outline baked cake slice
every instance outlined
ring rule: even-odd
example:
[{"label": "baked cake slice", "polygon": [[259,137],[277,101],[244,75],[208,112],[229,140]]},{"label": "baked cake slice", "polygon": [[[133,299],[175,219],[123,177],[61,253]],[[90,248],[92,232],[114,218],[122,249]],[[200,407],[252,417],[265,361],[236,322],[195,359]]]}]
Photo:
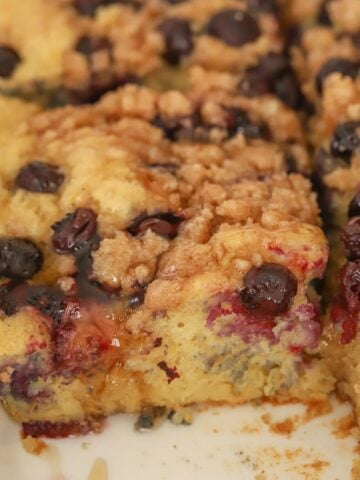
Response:
[{"label": "baked cake slice", "polygon": [[328,307],[323,338],[322,352],[337,379],[338,391],[353,400],[358,418],[360,414],[359,352],[358,329],[360,306],[360,138],[360,55],[359,44],[360,22],[360,4],[355,0],[332,0],[327,2],[309,1],[305,6],[304,2],[288,2],[288,17],[296,26],[296,41],[293,47],[293,64],[298,73],[304,93],[314,105],[314,113],[309,122],[310,139],[315,149],[314,164],[314,176],[321,193],[323,210],[328,236],[331,246],[331,258],[328,268],[324,299]]},{"label": "baked cake slice", "polygon": [[324,297],[327,304],[337,286],[337,273],[345,261],[340,239],[340,230],[347,222],[349,208],[353,209],[356,203],[360,184],[358,167],[360,104],[360,53],[358,40],[360,29],[360,19],[359,2],[352,0],[310,1],[305,4],[299,1],[287,2],[285,7],[286,18],[292,43],[290,48],[293,68],[297,73],[302,92],[312,106],[312,111],[307,123],[308,136],[314,150],[313,173],[312,177],[319,194],[319,202],[323,211],[324,225],[332,248]]},{"label": "baked cake slice", "polygon": [[271,52],[278,53],[284,48],[274,2],[256,2],[245,0],[190,0],[183,2],[170,2],[166,0],[135,0],[119,1],[97,0],[28,0],[24,3],[18,0],[0,0],[0,90],[9,94],[35,98],[41,102],[52,105],[95,101],[105,92],[129,82],[146,83],[161,89],[186,87],[188,67],[195,65],[209,69],[238,73],[256,65],[259,59]]},{"label": "baked cake slice", "polygon": [[1,283],[0,360],[0,393],[5,410],[23,426],[26,435],[60,436],[98,428],[100,418],[118,411],[137,412],[148,406],[178,407],[199,402],[237,404],[252,400],[299,401],[323,400],[333,388],[334,378],[317,353],[322,328],[319,319],[319,299],[311,283],[323,275],[328,255],[327,241],[319,225],[318,208],[308,180],[298,173],[287,174],[286,148],[271,141],[271,126],[258,118],[255,108],[234,99],[230,109],[229,99],[212,97],[202,103],[178,92],[159,93],[130,85],[91,107],[73,107],[38,113],[19,126],[2,146],[1,181],[0,252]]}]

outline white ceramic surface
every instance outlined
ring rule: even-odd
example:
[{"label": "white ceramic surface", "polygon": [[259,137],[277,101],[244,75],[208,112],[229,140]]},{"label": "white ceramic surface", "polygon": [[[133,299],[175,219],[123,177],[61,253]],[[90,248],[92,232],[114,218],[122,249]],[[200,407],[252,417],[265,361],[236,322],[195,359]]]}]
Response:
[{"label": "white ceramic surface", "polygon": [[289,436],[271,433],[269,427],[261,418],[265,414],[270,414],[272,422],[278,422],[290,417],[294,420],[304,417],[305,408],[301,406],[290,406],[274,407],[267,405],[259,407],[246,406],[233,409],[219,408],[195,414],[193,426],[174,426],[167,420],[151,433],[134,433],[134,416],[119,415],[109,419],[103,434],[78,438],[46,442],[51,446],[45,454],[37,457],[25,452],[19,440],[19,428],[11,422],[0,411],[0,480],[350,480],[355,439],[350,436],[340,439],[333,433],[337,422],[351,412],[348,404],[336,404],[332,413],[318,417],[300,426]]}]

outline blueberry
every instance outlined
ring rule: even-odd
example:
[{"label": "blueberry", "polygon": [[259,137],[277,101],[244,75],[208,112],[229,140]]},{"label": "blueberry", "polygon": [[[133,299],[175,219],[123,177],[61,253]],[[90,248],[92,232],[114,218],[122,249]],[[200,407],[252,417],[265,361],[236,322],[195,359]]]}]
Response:
[{"label": "blueberry", "polygon": [[290,71],[275,80],[274,85],[274,89],[277,96],[288,106],[293,109],[297,109],[300,108],[302,101],[302,96],[300,91],[298,85],[296,78],[292,71]]},{"label": "blueberry", "polygon": [[270,135],[267,126],[263,124],[257,124],[251,121],[246,111],[239,108],[227,108],[228,118],[228,130],[230,135],[243,134],[246,138],[250,139],[263,138],[269,138]]},{"label": "blueberry", "polygon": [[173,17],[174,18],[168,18],[158,27],[163,36],[165,41],[165,47],[164,57],[168,63],[175,65],[179,64],[179,63],[183,57],[191,53],[193,49],[193,37],[189,21],[185,19]]},{"label": "blueberry", "polygon": [[345,255],[347,259],[352,261],[355,260],[360,260],[360,216],[358,216],[350,219],[347,225],[343,230],[341,236],[343,243],[344,243]]},{"label": "blueberry", "polygon": [[134,295],[129,298],[128,303],[128,308],[133,309],[135,309],[142,305],[144,303],[145,293],[145,288],[140,288]]},{"label": "blueberry", "polygon": [[166,138],[172,141],[173,141],[177,140],[177,136],[178,132],[181,128],[181,125],[177,124],[173,122],[171,123],[167,121],[166,121],[159,116],[158,115],[153,119],[152,124],[158,128],[160,128],[164,133]]},{"label": "blueberry", "polygon": [[25,303],[27,287],[27,284],[17,281],[10,281],[0,285],[0,308],[5,314],[9,316],[15,314]]},{"label": "blueberry", "polygon": [[41,251],[34,242],[28,239],[16,238],[0,238],[0,275],[11,279],[18,280],[30,279],[42,268],[43,262],[43,255]]},{"label": "blueberry", "polygon": [[247,97],[251,98],[270,93],[272,90],[272,81],[263,73],[259,67],[253,67],[247,71],[243,77],[240,81],[238,85],[238,89],[241,94]]},{"label": "blueberry", "polygon": [[[340,293],[343,297],[350,317],[356,322],[358,315],[360,307],[360,260],[356,260],[347,262],[340,271],[341,287]],[[343,326],[344,329],[344,323]]]},{"label": "blueberry", "polygon": [[178,227],[182,220],[180,216],[176,215],[171,212],[166,212],[150,216],[146,214],[141,214],[135,218],[127,230],[133,235],[141,234],[145,232],[150,229],[150,230],[159,235],[170,239],[175,238],[178,232]]},{"label": "blueberry", "polygon": [[196,111],[193,115],[186,117],[178,118],[171,121],[165,120],[158,116],[154,118],[152,123],[157,127],[162,129],[167,139],[171,141],[176,141],[185,140],[199,142],[208,141],[209,130],[209,126],[205,125],[200,115]]},{"label": "blueberry", "polygon": [[314,170],[313,168],[315,174],[318,179],[322,179],[326,174],[330,173],[336,169],[336,168],[341,167],[341,160],[334,158],[330,153],[323,149],[321,149],[314,155]]},{"label": "blueberry", "polygon": [[40,161],[34,161],[22,167],[16,178],[15,183],[17,187],[33,192],[46,193],[56,193],[60,187],[64,180],[64,176],[57,167]]},{"label": "blueberry", "polygon": [[59,253],[75,253],[89,245],[96,235],[97,229],[97,217],[94,211],[90,209],[79,208],[72,213],[68,214],[59,222],[52,226],[54,233],[52,237],[52,243],[55,250]]},{"label": "blueberry", "polygon": [[82,54],[89,59],[93,53],[98,52],[96,51],[106,50],[111,52],[112,47],[111,43],[107,37],[101,37],[81,36],[74,47],[76,51]]},{"label": "blueberry", "polygon": [[271,52],[259,58],[259,63],[258,65],[261,72],[266,76],[272,78],[277,78],[286,73],[290,70],[290,65],[288,57],[281,53]]},{"label": "blueberry", "polygon": [[359,71],[359,65],[354,62],[344,58],[331,58],[321,67],[316,77],[316,86],[319,93],[322,93],[323,84],[326,78],[333,73],[337,72],[342,74],[344,76],[348,76],[354,79]]},{"label": "blueberry", "polygon": [[2,45],[4,46],[0,46],[0,77],[7,78],[11,77],[19,63],[20,63],[21,59],[17,52],[13,49],[7,46]]},{"label": "blueberry", "polygon": [[248,310],[254,313],[262,315],[278,315],[285,312],[289,309],[291,302],[297,291],[297,279],[287,268],[281,265],[272,263],[265,263],[259,267],[254,267],[244,276],[244,286],[239,293],[242,302]]},{"label": "blueberry", "polygon": [[34,307],[47,316],[51,317],[56,327],[60,322],[65,309],[65,298],[63,292],[53,287],[40,285],[33,285],[28,287],[25,303]]},{"label": "blueberry", "polygon": [[292,108],[296,109],[300,107],[302,102],[302,96],[295,76],[290,66],[288,58],[284,55],[279,53],[272,52],[260,58],[258,65],[248,69],[242,79],[239,83],[238,88],[243,95],[250,97],[254,97],[270,93],[274,93],[287,105]]},{"label": "blueberry", "polygon": [[350,161],[350,159],[354,151],[360,147],[360,121],[350,121],[341,124],[337,127],[333,135],[331,143],[331,151],[332,155],[339,157],[346,161]]},{"label": "blueberry", "polygon": [[40,374],[40,371],[33,365],[30,364],[22,366],[18,366],[13,372],[11,376],[10,388],[11,394],[14,398],[24,401],[28,401],[32,399],[37,394],[32,394],[30,387],[31,382],[36,381]]},{"label": "blueberry", "polygon": [[53,94],[50,98],[50,105],[58,107],[70,104],[79,105],[86,103],[95,103],[106,93],[114,90],[129,83],[139,83],[138,78],[131,74],[119,76],[113,74],[108,82],[99,82],[95,75],[91,76],[88,86],[81,89],[71,89],[63,87],[60,87],[54,90]]},{"label": "blueberry", "polygon": [[241,10],[233,9],[229,9],[218,12],[211,18],[208,24],[207,30],[210,35],[220,39],[228,45],[235,47],[239,47],[247,43],[255,41],[260,36],[261,32],[255,19],[249,14]]}]

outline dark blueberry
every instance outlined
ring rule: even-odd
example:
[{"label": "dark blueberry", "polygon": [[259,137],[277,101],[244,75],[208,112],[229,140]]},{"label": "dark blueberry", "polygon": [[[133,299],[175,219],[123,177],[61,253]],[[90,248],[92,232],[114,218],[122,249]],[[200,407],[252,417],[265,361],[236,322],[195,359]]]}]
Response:
[{"label": "dark blueberry", "polygon": [[75,46],[75,50],[90,59],[91,55],[95,52],[103,50],[111,51],[112,47],[111,43],[107,37],[98,37],[84,36],[80,38]]},{"label": "dark blueberry", "polygon": [[9,47],[5,46],[0,46],[0,77],[7,78],[11,77],[21,59],[15,50]]},{"label": "dark blueberry", "polygon": [[5,314],[9,316],[15,313],[26,303],[25,298],[26,300],[27,288],[28,288],[27,284],[14,281],[9,282],[5,283],[0,286],[0,308]]},{"label": "dark blueberry", "polygon": [[93,78],[87,88],[80,90],[74,90],[70,92],[70,96],[72,100],[71,103],[75,104],[94,103],[98,101],[104,94],[110,91],[116,90],[116,89],[129,83],[138,83],[138,78],[133,75],[118,76],[114,75],[109,81],[105,83],[101,83],[97,82],[95,78]]},{"label": "dark blueberry", "polygon": [[289,59],[284,55],[280,53],[271,52],[266,55],[262,56],[259,60],[259,64],[258,65],[260,70],[268,77],[272,78],[276,78],[288,72],[290,69]]},{"label": "dark blueberry", "polygon": [[317,19],[317,21],[321,24],[325,26],[331,26],[332,24],[332,22],[327,7],[329,0],[324,0],[322,3],[318,12]]},{"label": "dark blueberry", "polygon": [[322,179],[324,176],[333,171],[342,164],[342,161],[335,158],[328,152],[321,148],[314,157],[314,170],[315,174],[318,179]]},{"label": "dark blueberry", "polygon": [[272,52],[260,58],[258,65],[247,70],[243,78],[238,85],[240,91],[244,96],[253,97],[270,93],[275,93],[284,103],[292,108],[299,108],[302,98],[296,79],[290,67],[288,58],[282,54]]},{"label": "dark blueberry", "polygon": [[149,218],[142,221],[138,226],[138,232],[139,234],[143,233],[149,229],[155,233],[161,236],[169,238],[175,238],[177,234],[178,227],[178,223],[170,223],[169,221],[158,218]]},{"label": "dark blueberry", "polygon": [[243,134],[247,138],[251,139],[262,138],[268,138],[270,134],[268,129],[266,125],[262,124],[257,124],[251,121],[246,111],[239,108],[229,108],[227,110],[228,116],[227,120],[228,126],[228,130],[230,135]]},{"label": "dark blueberry", "polygon": [[353,261],[347,262],[341,270],[340,274],[341,278],[341,293],[345,300],[346,305],[349,312],[355,320],[357,319],[360,308],[360,260]]},{"label": "dark blueberry", "polygon": [[296,159],[291,152],[287,152],[285,156],[285,159],[287,167],[287,173],[299,173],[299,170],[298,165]]},{"label": "dark blueberry", "polygon": [[12,279],[19,280],[30,279],[42,268],[43,262],[43,255],[40,249],[31,240],[18,238],[0,238],[0,275]]},{"label": "dark blueberry", "polygon": [[208,28],[207,29],[209,34],[220,39],[227,44],[234,47],[239,47],[249,42],[253,42],[260,36],[261,32],[255,19],[249,14],[241,10],[233,9],[227,9],[219,12],[212,17],[208,24]]},{"label": "dark blueberry", "polygon": [[277,96],[288,106],[293,109],[297,109],[301,106],[302,96],[300,91],[298,85],[296,78],[293,72],[289,71],[289,72],[276,79],[274,83],[274,89]]},{"label": "dark blueberry", "polygon": [[158,116],[153,119],[153,124],[157,127],[162,129],[166,137],[167,138],[172,141],[184,140],[201,142],[208,141],[209,132],[209,128],[203,124],[202,120],[199,114],[196,113],[191,116],[177,119],[172,122],[165,121],[160,117]]},{"label": "dark blueberry", "polygon": [[56,327],[60,322],[66,306],[65,299],[63,292],[55,288],[47,286],[37,285],[28,287],[26,299],[26,304],[33,306],[45,315],[51,317]]},{"label": "dark blueberry", "polygon": [[240,81],[238,85],[238,89],[241,94],[247,97],[251,98],[270,93],[272,90],[272,83],[270,79],[266,76],[263,73],[257,66],[253,68],[248,70]]},{"label": "dark blueberry", "polygon": [[54,233],[52,237],[52,243],[55,250],[59,253],[74,253],[84,248],[89,244],[96,234],[97,228],[97,217],[94,211],[90,209],[80,208],[65,216],[60,222],[56,223],[52,226]]},{"label": "dark blueberry", "polygon": [[354,197],[351,202],[348,209],[348,217],[351,218],[356,216],[360,216],[360,192],[358,192]]},{"label": "dark blueberry", "polygon": [[34,161],[21,168],[15,181],[17,187],[33,192],[48,193],[56,193],[60,187],[64,180],[64,176],[57,167],[40,161]]},{"label": "dark blueberry", "polygon": [[166,137],[167,138],[172,141],[176,140],[177,134],[180,127],[178,124],[169,123],[165,121],[159,116],[158,115],[153,119],[152,124],[163,131]]},{"label": "dark blueberry", "polygon": [[59,320],[63,312],[63,304],[64,296],[63,292],[53,287],[42,285],[30,285],[24,282],[9,282],[9,283],[2,285],[0,289],[0,307],[7,315],[11,315],[20,309],[21,307],[29,305],[36,308],[45,315],[52,317],[56,324]]},{"label": "dark blueberry", "polygon": [[170,212],[160,213],[155,215],[149,216],[146,214],[141,214],[137,217],[136,217],[127,230],[133,235],[141,234],[145,232],[150,229],[155,233],[161,236],[171,239],[175,238],[178,232],[178,227],[182,220],[181,217]]},{"label": "dark blueberry", "polygon": [[348,76],[354,79],[359,71],[359,65],[347,59],[343,58],[331,58],[322,66],[318,73],[316,77],[316,84],[317,90],[321,93],[323,86],[324,80],[331,74],[336,72],[340,73],[344,76]]},{"label": "dark blueberry", "polygon": [[342,232],[341,237],[344,244],[345,253],[347,260],[360,260],[360,216],[352,218]]},{"label": "dark blueberry", "polygon": [[166,48],[164,53],[164,57],[168,63],[176,65],[180,62],[182,58],[190,53],[193,49],[193,37],[190,24],[188,20],[174,17],[175,18],[169,18],[163,21],[159,28],[164,38]]},{"label": "dark blueberry", "polygon": [[260,267],[254,267],[245,275],[243,288],[240,292],[240,299],[247,309],[257,314],[268,315],[278,315],[285,312],[289,309],[291,302],[297,291],[297,279],[287,268],[281,265],[272,263],[265,263]]},{"label": "dark blueberry", "polygon": [[134,295],[130,297],[128,303],[128,307],[132,309],[135,309],[142,305],[144,303],[145,293],[145,289],[143,288],[141,289],[139,289]]},{"label": "dark blueberry", "polygon": [[247,0],[247,6],[249,10],[250,11],[256,13],[258,12],[263,13],[272,13],[276,12],[278,8],[277,9],[276,1],[274,0]]},{"label": "dark blueberry", "polygon": [[350,121],[345,123],[340,124],[336,129],[333,135],[331,143],[331,153],[335,156],[337,156],[347,161],[349,161],[354,151],[360,147],[360,121]]},{"label": "dark blueberry", "polygon": [[267,94],[274,91],[274,80],[289,70],[289,63],[285,56],[272,52],[260,58],[258,64],[254,67],[249,68],[240,82],[238,88],[243,95],[250,97],[255,97],[259,95]]}]

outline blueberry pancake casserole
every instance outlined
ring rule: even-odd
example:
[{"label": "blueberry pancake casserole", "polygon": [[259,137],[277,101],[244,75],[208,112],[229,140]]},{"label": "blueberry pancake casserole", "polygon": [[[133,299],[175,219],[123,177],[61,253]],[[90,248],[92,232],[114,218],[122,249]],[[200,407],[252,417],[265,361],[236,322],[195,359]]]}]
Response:
[{"label": "blueberry pancake casserole", "polygon": [[104,418],[115,412],[139,412],[160,406],[171,412],[192,404],[240,404],[251,401],[322,402],[336,389],[351,398],[360,416],[360,348],[357,337],[360,303],[360,13],[358,0],[301,1],[291,0],[0,0],[0,401],[8,414],[22,425],[24,436],[59,437],[101,430]]}]

